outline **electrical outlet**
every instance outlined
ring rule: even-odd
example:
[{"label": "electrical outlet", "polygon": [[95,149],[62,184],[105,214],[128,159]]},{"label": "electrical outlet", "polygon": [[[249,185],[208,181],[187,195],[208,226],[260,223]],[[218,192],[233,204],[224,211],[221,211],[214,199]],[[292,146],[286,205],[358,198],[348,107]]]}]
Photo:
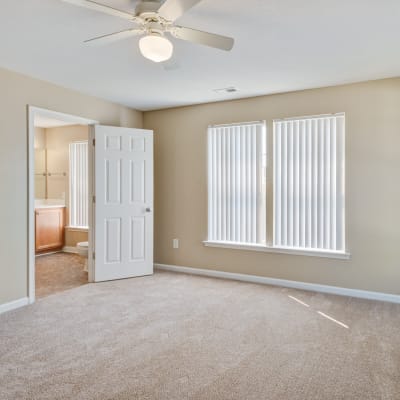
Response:
[{"label": "electrical outlet", "polygon": [[179,247],[179,239],[175,238],[177,239],[173,239],[173,247],[174,249],[178,249]]}]

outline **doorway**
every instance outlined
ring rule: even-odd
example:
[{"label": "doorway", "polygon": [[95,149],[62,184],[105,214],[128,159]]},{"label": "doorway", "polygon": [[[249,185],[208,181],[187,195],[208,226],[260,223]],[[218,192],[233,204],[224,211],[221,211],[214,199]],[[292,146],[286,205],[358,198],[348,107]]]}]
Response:
[{"label": "doorway", "polygon": [[29,214],[29,299],[32,304],[36,297],[42,297],[81,285],[92,280],[92,265],[88,255],[91,248],[92,219],[90,215],[92,211],[91,201],[93,178],[91,135],[91,128],[97,121],[35,107],[29,107],[28,112],[29,174],[28,202]]},{"label": "doorway", "polygon": [[[35,302],[35,255],[36,247],[35,194],[35,122],[38,118],[61,121],[66,124],[84,126],[88,127],[87,156],[87,222],[88,228],[87,263],[88,282],[96,282],[153,275],[153,232],[154,228],[153,207],[153,131],[141,129],[98,125],[96,121],[44,109],[28,106],[28,169],[28,207],[29,217],[28,221],[29,265],[29,295],[30,303]],[[79,141],[72,144],[77,146],[76,155],[70,155],[68,175],[71,177],[78,166],[71,168],[74,159],[79,160],[82,153],[79,149]],[[74,201],[79,203],[79,199],[74,198],[71,189],[64,196],[68,202],[68,207],[74,206]],[[66,217],[71,226],[73,213],[69,212],[52,218],[58,220]],[[47,244],[40,242],[40,249],[50,250]],[[49,170],[47,165],[45,172],[48,179],[53,172]],[[45,193],[49,194],[51,190],[48,181]],[[58,177],[64,177],[64,171],[57,171]],[[78,213],[75,217],[77,221],[81,220],[82,215]],[[64,253],[69,246],[63,246]],[[79,228],[78,222],[73,226]]]}]

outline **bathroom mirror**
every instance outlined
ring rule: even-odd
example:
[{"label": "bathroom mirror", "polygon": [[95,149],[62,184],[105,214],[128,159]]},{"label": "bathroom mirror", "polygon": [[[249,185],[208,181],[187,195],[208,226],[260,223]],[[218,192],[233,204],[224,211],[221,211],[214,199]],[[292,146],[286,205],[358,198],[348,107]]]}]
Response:
[{"label": "bathroom mirror", "polygon": [[46,176],[46,149],[35,149],[35,199],[46,199],[47,186],[46,188],[47,183]]}]

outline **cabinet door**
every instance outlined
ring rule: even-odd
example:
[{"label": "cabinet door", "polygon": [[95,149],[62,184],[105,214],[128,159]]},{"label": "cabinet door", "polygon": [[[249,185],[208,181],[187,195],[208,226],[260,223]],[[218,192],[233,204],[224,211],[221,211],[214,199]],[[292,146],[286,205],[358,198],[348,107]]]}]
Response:
[{"label": "cabinet door", "polygon": [[50,250],[61,249],[64,245],[64,208],[49,208],[45,209],[37,209],[35,212],[36,234],[36,252],[40,252]]}]

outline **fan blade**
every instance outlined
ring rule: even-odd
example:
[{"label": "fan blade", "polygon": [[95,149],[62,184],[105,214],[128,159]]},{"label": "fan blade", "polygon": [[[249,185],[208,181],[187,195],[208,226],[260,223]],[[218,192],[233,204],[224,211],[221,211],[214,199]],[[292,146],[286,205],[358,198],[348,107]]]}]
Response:
[{"label": "fan blade", "polygon": [[125,30],[109,34],[104,35],[90,39],[84,41],[84,43],[94,44],[98,44],[100,45],[112,43],[116,41],[122,40],[131,37],[139,35],[144,33],[145,31],[142,29],[128,29],[130,30]]},{"label": "fan blade", "polygon": [[233,48],[234,42],[233,38],[223,36],[211,33],[201,31],[179,26],[175,26],[170,29],[170,33],[176,38],[208,46],[227,51],[229,51]]},{"label": "fan blade", "polygon": [[62,1],[78,6],[101,12],[106,14],[124,19],[131,20],[135,20],[135,16],[129,13],[119,10],[113,8],[108,6],[103,5],[94,1],[88,0],[62,0]]},{"label": "fan blade", "polygon": [[166,0],[161,6],[158,10],[158,13],[164,18],[169,21],[174,21],[180,17],[186,12],[197,4],[203,0]]}]

